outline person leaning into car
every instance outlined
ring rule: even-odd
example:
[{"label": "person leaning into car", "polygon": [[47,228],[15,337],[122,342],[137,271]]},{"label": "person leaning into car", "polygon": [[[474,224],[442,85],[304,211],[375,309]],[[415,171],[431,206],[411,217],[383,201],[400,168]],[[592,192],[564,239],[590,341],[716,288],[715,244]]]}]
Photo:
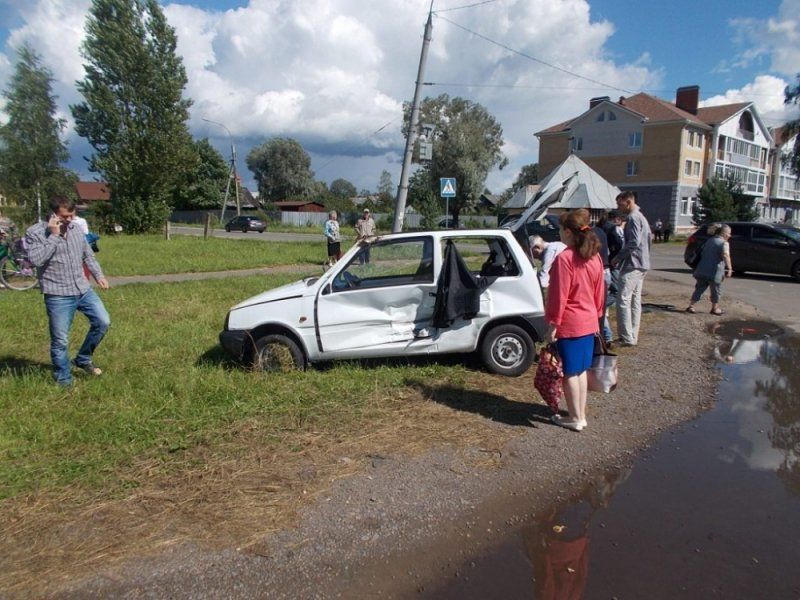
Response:
[{"label": "person leaning into car", "polygon": [[724,279],[732,276],[732,265],[728,240],[731,236],[731,226],[715,224],[709,228],[714,235],[702,245],[700,261],[694,271],[693,275],[696,280],[696,285],[686,312],[695,313],[694,305],[699,301],[706,289],[710,287],[710,297],[712,305],[711,314],[722,315],[724,311],[719,306],[721,295],[721,286]]}]

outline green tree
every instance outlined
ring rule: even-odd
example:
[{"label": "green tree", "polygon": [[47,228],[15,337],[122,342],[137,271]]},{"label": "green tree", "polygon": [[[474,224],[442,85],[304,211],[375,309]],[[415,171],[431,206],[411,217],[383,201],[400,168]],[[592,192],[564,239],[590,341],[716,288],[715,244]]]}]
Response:
[{"label": "green tree", "polygon": [[737,220],[737,209],[731,191],[731,181],[724,178],[714,177],[707,180],[698,190],[697,201],[693,210],[693,220],[697,225],[715,222]]},{"label": "green tree", "polygon": [[[228,175],[228,165],[223,157],[210,143],[207,138],[192,142],[192,151],[191,161],[181,173],[181,178],[175,188],[173,197],[172,206],[177,210],[196,210],[221,208],[224,191],[226,187]],[[235,190],[231,183],[230,199],[234,200]]]},{"label": "green tree", "polygon": [[379,178],[378,191],[378,198],[376,204],[378,209],[382,212],[392,212],[394,205],[394,186],[391,175],[387,170],[383,170]]},{"label": "green tree", "polygon": [[[433,136],[433,158],[429,164],[432,193],[438,194],[439,177],[455,177],[457,182],[457,196],[450,200],[450,208],[456,227],[461,212],[473,206],[479,198],[489,172],[496,166],[502,169],[508,163],[501,151],[503,140],[503,129],[493,116],[480,104],[458,97],[450,98],[446,93],[434,98],[427,98],[421,103],[420,122],[433,124],[435,128]],[[405,105],[406,129],[409,121],[410,106]]]},{"label": "green tree", "polygon": [[[797,135],[793,149],[786,159],[794,174],[800,178],[800,117],[785,124],[785,139],[790,139],[792,136]],[[785,104],[789,104],[800,105],[800,73],[797,76],[797,83],[793,86],[790,85],[785,88]]]},{"label": "green tree", "polygon": [[444,211],[441,200],[432,188],[430,171],[428,167],[422,167],[413,173],[409,179],[408,204],[418,211],[422,217],[421,224],[422,228],[428,230],[436,228],[439,220]]},{"label": "green tree", "polygon": [[169,26],[157,0],[93,0],[86,23],[86,38],[82,47],[85,77],[76,84],[85,101],[71,107],[78,134],[86,138],[95,150],[89,161],[90,170],[99,174],[109,183],[115,216],[128,232],[144,232],[158,228],[169,214],[176,186],[192,156],[191,138],[186,125],[191,101],[182,97],[187,80],[182,60],[176,53],[177,38],[174,29]]},{"label": "green tree", "polygon": [[357,188],[349,181],[342,178],[338,178],[331,182],[329,190],[331,194],[338,197],[345,198],[351,198],[357,196]]},{"label": "green tree", "polygon": [[295,139],[277,137],[269,140],[251,150],[246,159],[248,168],[253,172],[258,185],[261,201],[272,202],[296,198],[306,198],[318,191],[310,166],[311,162],[309,155]]},{"label": "green tree", "polygon": [[61,166],[68,157],[68,150],[59,137],[65,126],[65,120],[56,117],[56,104],[52,89],[52,72],[42,65],[40,57],[29,46],[22,46],[17,53],[18,59],[8,87],[3,94],[6,100],[5,112],[8,116],[8,122],[0,128],[0,183],[7,196],[26,208],[25,221],[33,220],[37,213],[38,198],[44,207],[53,195],[74,195],[72,184],[78,179],[73,173]]}]

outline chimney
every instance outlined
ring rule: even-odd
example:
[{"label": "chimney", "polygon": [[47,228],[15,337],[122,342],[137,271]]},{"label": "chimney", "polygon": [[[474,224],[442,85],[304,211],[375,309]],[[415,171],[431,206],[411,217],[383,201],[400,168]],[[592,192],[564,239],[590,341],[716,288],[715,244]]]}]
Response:
[{"label": "chimney", "polygon": [[597,105],[605,101],[610,101],[610,97],[608,96],[603,96],[601,97],[595,97],[590,99],[589,106],[590,109],[595,107]]},{"label": "chimney", "polygon": [[679,108],[696,116],[699,102],[699,86],[694,85],[692,86],[685,86],[677,89],[676,94],[675,105]]}]

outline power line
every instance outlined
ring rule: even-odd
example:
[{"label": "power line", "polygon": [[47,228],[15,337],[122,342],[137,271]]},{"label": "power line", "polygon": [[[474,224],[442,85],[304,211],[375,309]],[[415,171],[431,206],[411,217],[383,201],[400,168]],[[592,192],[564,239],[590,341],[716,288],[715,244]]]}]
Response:
[{"label": "power line", "polygon": [[478,6],[492,3],[498,0],[485,0],[483,1],[474,3],[460,6],[443,9],[438,10],[433,12],[434,14],[453,11],[470,8]]},{"label": "power line", "polygon": [[515,49],[501,42],[497,41],[457,23],[435,12],[436,17],[449,23],[462,30],[472,34],[490,43],[498,46],[512,53],[523,57],[527,59],[575,77],[601,86],[607,89],[612,89],[623,92],[627,94],[632,94],[635,92],[584,76],[535,57]]},{"label": "power line", "polygon": [[[562,90],[596,90],[607,89],[607,86],[599,87],[552,86],[536,85],[502,84],[481,84],[448,82],[425,82],[424,85],[429,86],[456,87],[495,88],[520,89],[539,89]],[[672,93],[673,90],[663,89],[642,88],[638,91],[644,92],[659,93]],[[748,96],[761,97],[773,97],[778,94],[748,94]],[[706,93],[709,95],[723,95],[728,91],[711,91]]]},{"label": "power line", "polygon": [[[371,138],[385,129],[390,125],[397,121],[400,117],[396,117],[383,125],[360,140],[360,142],[367,142]],[[335,156],[322,165],[323,166],[318,167],[316,171],[319,172],[325,168],[332,163],[341,158],[341,156]]]}]

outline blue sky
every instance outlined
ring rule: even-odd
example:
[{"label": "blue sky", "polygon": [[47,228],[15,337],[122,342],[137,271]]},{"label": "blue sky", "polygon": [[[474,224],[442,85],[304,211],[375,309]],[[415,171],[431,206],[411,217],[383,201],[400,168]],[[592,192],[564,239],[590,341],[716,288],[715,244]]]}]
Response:
[{"label": "blue sky", "polygon": [[[203,117],[224,123],[234,134],[246,183],[253,183],[243,159],[251,147],[274,135],[296,137],[312,154],[312,165],[321,180],[347,177],[360,188],[374,189],[384,167],[398,180],[402,137],[400,133],[400,106],[411,97],[428,0],[184,0],[163,4],[168,19],[176,29],[189,80],[186,92],[194,101],[189,127],[197,138],[207,136],[226,155],[230,144],[222,129],[203,122]],[[644,90],[670,100],[679,85],[699,84],[703,100],[715,104],[753,99],[768,125],[777,125],[789,115],[782,103],[782,91],[800,69],[800,0],[646,2],[627,0],[499,0],[471,8],[440,13],[444,17],[522,52],[623,89]],[[435,19],[426,80],[457,85],[433,86],[425,91],[464,96],[483,104],[504,126],[509,168],[491,174],[487,185],[499,192],[512,181],[521,166],[538,158],[538,144],[533,132],[581,113],[591,96],[621,94],[555,71],[483,41],[441,19]],[[69,121],[69,105],[80,100],[73,85],[82,75],[78,50],[89,0],[0,0],[0,84],[4,88],[13,66],[14,47],[26,41],[38,50],[54,75],[61,112]],[[92,150],[69,129],[66,136],[73,154],[70,167],[89,177],[82,157]],[[475,0],[435,0],[438,11],[471,3]]]}]

